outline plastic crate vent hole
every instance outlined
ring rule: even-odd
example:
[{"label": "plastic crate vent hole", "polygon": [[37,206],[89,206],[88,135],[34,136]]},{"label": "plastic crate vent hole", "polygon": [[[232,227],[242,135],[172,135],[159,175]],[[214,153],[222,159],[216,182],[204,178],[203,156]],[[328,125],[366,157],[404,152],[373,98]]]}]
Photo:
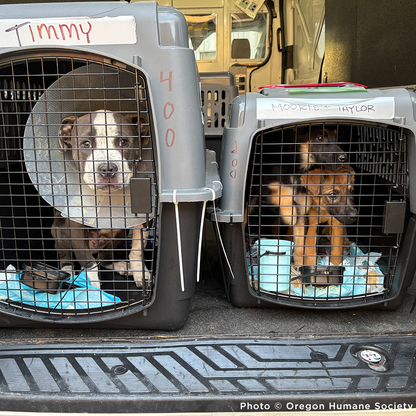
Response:
[{"label": "plastic crate vent hole", "polygon": [[218,91],[220,90],[207,90],[201,92],[202,105],[204,110],[204,118],[206,125],[206,129],[224,127],[227,110],[227,102],[228,98],[226,90]]}]

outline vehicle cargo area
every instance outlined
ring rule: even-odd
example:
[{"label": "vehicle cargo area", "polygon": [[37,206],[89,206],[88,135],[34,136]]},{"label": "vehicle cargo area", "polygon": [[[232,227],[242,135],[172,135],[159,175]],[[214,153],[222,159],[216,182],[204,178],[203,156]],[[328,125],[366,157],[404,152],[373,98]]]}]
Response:
[{"label": "vehicle cargo area", "polygon": [[[334,30],[334,12],[360,27],[383,19],[355,17],[335,2],[316,0],[234,2],[130,1],[0,4],[0,416],[14,414],[262,414],[361,414],[365,411],[416,414],[416,86],[400,84],[362,84],[360,73],[339,81],[331,65],[344,37]],[[373,56],[358,57],[372,66]],[[360,2],[348,2],[358,10]]]}]

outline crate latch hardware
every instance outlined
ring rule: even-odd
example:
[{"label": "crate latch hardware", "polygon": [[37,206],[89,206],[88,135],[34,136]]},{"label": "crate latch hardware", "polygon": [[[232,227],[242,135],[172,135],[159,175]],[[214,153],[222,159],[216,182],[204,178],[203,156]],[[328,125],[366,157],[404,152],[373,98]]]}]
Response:
[{"label": "crate latch hardware", "polygon": [[406,201],[386,201],[385,203],[383,221],[383,234],[402,234],[404,230],[404,226],[406,210]]}]

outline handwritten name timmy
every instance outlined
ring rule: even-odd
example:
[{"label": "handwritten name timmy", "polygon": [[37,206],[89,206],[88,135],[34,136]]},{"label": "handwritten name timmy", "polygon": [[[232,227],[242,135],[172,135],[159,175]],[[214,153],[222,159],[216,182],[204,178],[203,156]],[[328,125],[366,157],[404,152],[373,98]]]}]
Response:
[{"label": "handwritten name timmy", "polygon": [[0,47],[23,47],[40,45],[87,45],[120,44],[136,44],[136,23],[133,16],[119,16],[117,17],[87,18],[76,18],[36,19],[15,21],[13,20],[0,20]]},{"label": "handwritten name timmy", "polygon": [[86,30],[81,23],[77,25],[73,23],[69,24],[53,24],[47,25],[43,23],[42,24],[32,25],[29,21],[14,26],[5,30],[6,33],[14,31],[20,48],[22,44],[19,33],[19,30],[27,26],[29,30],[32,42],[36,44],[41,42],[44,38],[50,40],[54,40],[59,41],[61,38],[64,42],[67,37],[72,40],[72,37],[76,38],[79,42],[81,40],[80,35],[81,34],[85,36],[84,40],[89,44],[91,41],[89,36],[92,29],[91,22],[87,21],[88,28]]},{"label": "handwritten name timmy", "polygon": [[339,98],[329,99],[296,99],[292,98],[288,99],[271,98],[257,99],[257,119],[298,119],[316,117],[325,117],[330,116],[335,117],[352,117],[368,119],[393,119],[395,112],[395,102],[393,97],[377,97],[375,98],[369,98],[355,99],[347,98],[343,99]]}]

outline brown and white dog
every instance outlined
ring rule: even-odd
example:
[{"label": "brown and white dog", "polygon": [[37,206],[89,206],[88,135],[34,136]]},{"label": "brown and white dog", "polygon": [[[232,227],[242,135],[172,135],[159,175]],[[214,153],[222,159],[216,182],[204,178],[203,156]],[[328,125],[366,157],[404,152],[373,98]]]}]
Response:
[{"label": "brown and white dog", "polygon": [[[83,182],[96,192],[110,193],[127,186],[134,172],[134,163],[139,157],[139,140],[138,129],[140,124],[141,145],[145,146],[149,143],[148,128],[145,119],[141,116],[139,124],[136,113],[124,115],[106,110],[99,110],[94,112],[77,117],[73,116],[68,117],[63,120],[58,133],[61,148],[65,151],[70,151]],[[142,224],[133,228],[132,247],[129,257],[129,262],[120,262],[114,263],[110,261],[112,251],[120,246],[127,233],[127,230],[95,230],[63,217],[57,212],[51,229],[60,261],[60,268],[72,274],[73,270],[73,254],[82,267],[87,267],[87,273],[92,284],[96,287],[100,286],[98,270],[98,261],[105,267],[110,268],[122,274],[128,275],[132,274],[137,287],[142,287],[143,280],[150,281],[152,276],[145,266],[143,253],[142,240],[147,240],[148,232],[142,229]]]}]

